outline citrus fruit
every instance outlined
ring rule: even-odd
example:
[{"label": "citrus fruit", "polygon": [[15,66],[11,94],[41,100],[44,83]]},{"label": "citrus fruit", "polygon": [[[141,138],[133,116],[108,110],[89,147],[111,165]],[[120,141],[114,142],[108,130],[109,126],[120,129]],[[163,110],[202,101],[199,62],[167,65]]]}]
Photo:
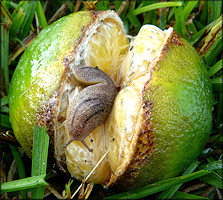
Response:
[{"label": "citrus fruit", "polygon": [[[174,176],[180,173],[198,156],[205,144],[211,127],[212,97],[211,85],[204,64],[194,48],[171,28],[163,31],[152,25],[143,26],[137,36],[128,41],[122,21],[114,11],[82,11],[62,18],[42,31],[23,54],[13,75],[10,87],[10,95],[9,106],[10,121],[16,137],[26,153],[31,157],[33,128],[35,123],[41,126],[46,126],[50,138],[50,151],[55,159],[59,168],[63,171],[68,172],[74,177],[80,180],[84,179],[98,163],[101,158],[106,155],[87,181],[108,187],[116,184],[121,185],[123,189],[133,188]],[[106,121],[95,129],[85,138],[85,142],[89,148],[94,150],[92,154],[80,141],[74,141],[64,148],[70,139],[70,135],[66,121],[68,108],[73,98],[77,96],[85,86],[78,83],[74,76],[74,69],[81,66],[97,66],[113,80],[117,89],[117,95],[111,111]]]}]

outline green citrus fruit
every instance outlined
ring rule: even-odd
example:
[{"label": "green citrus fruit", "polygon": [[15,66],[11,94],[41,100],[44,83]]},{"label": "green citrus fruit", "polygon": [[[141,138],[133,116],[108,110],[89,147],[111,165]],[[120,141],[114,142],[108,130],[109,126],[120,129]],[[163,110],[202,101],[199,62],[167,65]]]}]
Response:
[{"label": "green citrus fruit", "polygon": [[[212,103],[213,99],[211,85],[203,62],[193,47],[170,28],[163,31],[154,26],[148,25],[143,26],[138,35],[129,42],[123,24],[117,14],[112,11],[91,12],[85,11],[64,17],[43,30],[26,50],[22,56],[13,75],[10,88],[10,120],[16,137],[27,154],[31,157],[33,127],[36,122],[39,126],[45,125],[51,138],[50,149],[60,169],[68,172],[74,177],[81,180],[89,174],[103,156],[106,155],[87,181],[108,187],[116,184],[121,185],[123,189],[133,188],[178,175],[184,169],[199,155],[207,140],[211,125],[212,117]],[[73,67],[84,66],[82,65],[97,66],[111,77],[119,90],[108,119],[85,138],[87,145],[94,150],[92,154],[80,141],[74,141],[65,149],[64,145],[71,139],[67,128],[66,121],[67,108],[72,98],[84,88],[73,77]]]}]

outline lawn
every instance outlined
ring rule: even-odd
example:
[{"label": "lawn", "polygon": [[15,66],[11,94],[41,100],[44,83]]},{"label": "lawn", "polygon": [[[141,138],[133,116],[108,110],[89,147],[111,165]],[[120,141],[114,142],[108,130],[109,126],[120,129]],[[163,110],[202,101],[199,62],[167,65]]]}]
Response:
[{"label": "lawn", "polygon": [[49,141],[45,128],[34,127],[34,141],[33,156],[31,160],[26,156],[14,136],[9,119],[9,99],[8,95],[10,82],[14,71],[20,58],[24,51],[41,31],[41,30],[60,18],[71,13],[89,9],[98,10],[107,10],[111,9],[116,11],[124,23],[126,31],[129,35],[135,36],[144,24],[152,24],[157,26],[163,30],[171,26],[179,34],[192,45],[193,45],[204,61],[212,84],[214,95],[214,103],[212,128],[207,143],[200,156],[195,160],[191,164],[180,176],[159,182],[134,190],[123,193],[118,193],[111,188],[107,190],[98,185],[94,185],[93,190],[89,189],[89,199],[118,199],[122,198],[127,199],[136,199],[147,197],[161,199],[222,199],[222,154],[223,139],[222,132],[223,128],[222,111],[223,102],[222,71],[222,1],[216,1],[110,1],[101,0],[99,1],[64,1],[60,0],[50,1],[8,1],[1,1],[1,145],[1,199],[7,199],[20,198],[24,199],[28,198],[37,199],[64,199],[73,197],[75,193],[81,184],[81,182],[70,178],[62,173],[56,173],[54,169],[47,169],[47,156]]}]

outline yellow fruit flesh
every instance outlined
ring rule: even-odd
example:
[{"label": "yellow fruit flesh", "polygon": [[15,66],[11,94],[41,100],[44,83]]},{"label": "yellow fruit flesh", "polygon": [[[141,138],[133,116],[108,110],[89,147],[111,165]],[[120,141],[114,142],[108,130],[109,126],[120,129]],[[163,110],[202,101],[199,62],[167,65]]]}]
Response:
[{"label": "yellow fruit flesh", "polygon": [[167,30],[163,31],[156,27],[152,25],[144,25],[141,29],[136,38],[133,38],[130,45],[130,50],[127,55],[120,70],[121,71],[122,81],[121,85],[125,84],[124,85],[128,84],[128,82],[149,71],[157,61],[157,60],[165,42],[169,35],[172,30],[172,29]]},{"label": "yellow fruit flesh", "polygon": [[104,22],[103,26],[100,26],[97,31],[97,34],[94,34],[89,42],[87,47],[86,52],[87,57],[85,59],[86,63],[90,65],[91,66],[97,66],[111,77],[115,83],[117,87],[119,86],[121,77],[119,75],[120,65],[125,57],[128,50],[129,44],[125,34],[118,24],[114,23],[114,20],[108,19],[107,18]]}]

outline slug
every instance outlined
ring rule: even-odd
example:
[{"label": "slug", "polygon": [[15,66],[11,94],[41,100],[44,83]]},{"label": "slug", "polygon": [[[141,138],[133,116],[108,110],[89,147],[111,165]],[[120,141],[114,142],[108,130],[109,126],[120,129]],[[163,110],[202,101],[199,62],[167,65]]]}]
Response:
[{"label": "slug", "polygon": [[88,147],[84,140],[91,132],[105,121],[109,114],[113,104],[116,94],[116,88],[114,83],[112,79],[104,72],[97,67],[85,66],[81,67],[76,67],[73,74],[78,83],[80,83],[86,86],[80,93],[73,98],[70,103],[67,110],[67,124],[68,130],[70,137],[70,141],[64,146],[67,147],[72,141],[81,141],[87,148],[90,152],[94,151]]}]

